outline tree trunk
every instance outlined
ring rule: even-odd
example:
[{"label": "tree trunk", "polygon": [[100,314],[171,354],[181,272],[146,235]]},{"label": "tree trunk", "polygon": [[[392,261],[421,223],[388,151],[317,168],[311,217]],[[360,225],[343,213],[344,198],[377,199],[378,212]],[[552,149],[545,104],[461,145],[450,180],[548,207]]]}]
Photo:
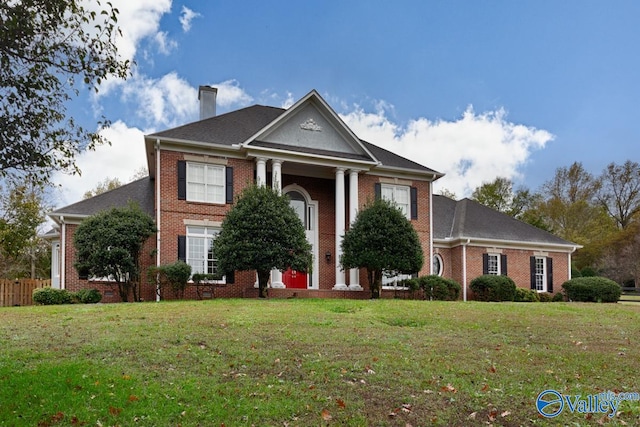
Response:
[{"label": "tree trunk", "polygon": [[259,298],[267,298],[268,294],[267,289],[267,285],[269,278],[270,274],[270,270],[260,270],[256,273],[258,273]]},{"label": "tree trunk", "polygon": [[119,294],[121,298],[122,302],[128,302],[128,288],[125,283],[119,282],[118,283],[118,288]]},{"label": "tree trunk", "polygon": [[369,272],[369,283],[371,291],[371,299],[380,299],[381,285],[382,271],[378,270],[373,270]]}]

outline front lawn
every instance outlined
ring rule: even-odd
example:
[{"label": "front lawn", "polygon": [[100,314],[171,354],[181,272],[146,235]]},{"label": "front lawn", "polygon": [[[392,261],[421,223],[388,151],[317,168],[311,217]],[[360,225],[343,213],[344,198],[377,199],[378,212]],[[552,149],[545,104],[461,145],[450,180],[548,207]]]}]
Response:
[{"label": "front lawn", "polygon": [[566,409],[553,420],[541,417],[534,404],[539,393],[550,388],[566,395],[589,395],[607,391],[640,392],[640,305],[556,303],[479,303],[391,300],[243,300],[225,300],[0,308],[0,425],[14,426],[179,426],[296,426],[347,425],[351,426],[498,425],[635,425],[640,423],[640,401],[623,401],[613,421],[601,413],[579,414]]}]

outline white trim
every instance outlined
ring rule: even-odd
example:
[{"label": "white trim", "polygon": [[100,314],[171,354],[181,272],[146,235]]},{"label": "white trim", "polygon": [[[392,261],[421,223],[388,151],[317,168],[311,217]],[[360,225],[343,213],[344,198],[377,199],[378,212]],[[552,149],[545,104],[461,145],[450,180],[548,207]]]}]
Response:
[{"label": "white trim", "polygon": [[[432,257],[434,256],[433,233],[433,181],[430,181],[429,184],[429,215],[429,252]],[[433,271],[433,261],[430,266],[430,274],[434,274]]]},{"label": "white trim", "polygon": [[201,163],[215,165],[228,166],[228,159],[226,158],[215,157],[217,156],[212,157],[208,155],[202,155],[184,154],[184,160],[187,162]]},{"label": "white trim", "polygon": [[61,261],[60,284],[60,289],[66,289],[66,282],[65,284],[66,278],[66,224],[64,218],[64,216],[60,216],[61,223]]},{"label": "white trim", "polygon": [[340,260],[342,252],[341,244],[345,231],[345,184],[344,175],[345,169],[336,167],[335,172],[335,250],[334,254],[335,264],[335,284],[333,288],[335,290],[347,290],[348,288],[345,282],[345,274],[340,265]]},{"label": "white trim", "polygon": [[201,220],[189,219],[184,219],[183,222],[185,226],[199,226],[210,227],[219,228],[222,226],[222,222],[218,221],[212,221],[208,219]]},{"label": "white trim", "polygon": [[[156,267],[159,267],[161,263],[161,178],[160,173],[157,173],[155,177],[156,185],[156,229],[157,227],[156,236]],[[156,145],[156,170],[160,171],[161,166],[160,151],[160,140],[157,138]],[[159,276],[156,279],[156,301],[158,302],[161,300],[160,295],[160,285]]]},{"label": "white trim", "polygon": [[508,249],[539,250],[547,250],[553,252],[567,252],[571,253],[578,248],[582,248],[582,245],[558,244],[539,242],[513,241],[509,240],[489,239],[466,237],[461,237],[454,239],[433,239],[435,246],[443,248],[451,248],[465,244],[475,247],[489,247],[494,248],[498,247]]}]

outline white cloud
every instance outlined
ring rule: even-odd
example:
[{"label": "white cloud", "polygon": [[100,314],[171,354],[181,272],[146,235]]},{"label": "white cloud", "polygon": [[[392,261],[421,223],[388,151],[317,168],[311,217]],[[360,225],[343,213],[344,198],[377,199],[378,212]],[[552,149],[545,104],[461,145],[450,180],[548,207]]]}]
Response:
[{"label": "white cloud", "polygon": [[91,190],[107,178],[117,178],[123,183],[129,182],[134,173],[142,167],[146,167],[146,158],[144,144],[144,132],[140,129],[128,127],[125,123],[119,121],[114,123],[108,128],[101,131],[102,135],[110,141],[112,145],[103,145],[98,147],[93,151],[86,151],[77,157],[76,162],[82,172],[82,176],[57,173],[53,176],[53,182],[59,186],[59,190],[56,195],[56,203],[58,208],[80,201],[86,191]]},{"label": "white cloud", "polygon": [[225,109],[238,108],[246,106],[253,102],[253,98],[242,88],[240,86],[238,80],[232,79],[218,83],[210,84],[210,86],[218,88],[217,97],[217,106]]},{"label": "white cloud", "polygon": [[173,50],[177,48],[178,45],[176,41],[169,38],[167,32],[160,31],[155,34],[154,38],[158,46],[159,52],[165,55],[169,55]]},{"label": "white cloud", "polygon": [[477,114],[470,105],[461,117],[455,121],[433,120],[422,118],[410,121],[406,127],[401,127],[389,119],[386,114],[387,104],[378,104],[377,112],[369,113],[358,107],[342,116],[346,123],[361,138],[447,175],[436,182],[435,191],[446,189],[455,193],[458,198],[469,196],[474,188],[499,176],[517,181],[521,178],[520,169],[527,161],[532,151],[543,148],[554,136],[547,131],[512,123],[506,120],[506,113],[502,108],[496,111]]},{"label": "white cloud", "polygon": [[141,76],[135,76],[122,88],[123,102],[135,103],[137,116],[145,121],[146,126],[154,128],[168,128],[178,126],[197,119],[198,111],[197,89],[180,77],[174,71],[158,79],[154,79]]},{"label": "white cloud", "polygon": [[191,22],[194,18],[202,16],[201,14],[194,11],[190,9],[183,5],[180,18],[179,18],[182,28],[185,33],[191,30]]}]

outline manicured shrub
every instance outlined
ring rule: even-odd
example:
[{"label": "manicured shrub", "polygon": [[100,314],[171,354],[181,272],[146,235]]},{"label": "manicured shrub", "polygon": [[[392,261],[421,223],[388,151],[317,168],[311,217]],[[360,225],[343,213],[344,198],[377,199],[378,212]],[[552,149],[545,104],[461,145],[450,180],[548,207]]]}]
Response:
[{"label": "manicured shrub", "polygon": [[519,302],[539,302],[540,300],[538,293],[535,290],[522,288],[516,288],[515,296],[514,301]]},{"label": "manicured shrub", "polygon": [[558,292],[553,295],[552,302],[563,302],[564,300],[564,296],[562,292]]},{"label": "manicured shrub", "polygon": [[470,287],[474,293],[476,300],[483,301],[513,301],[515,297],[516,286],[512,279],[507,276],[499,275],[482,275],[472,280]]},{"label": "manicured shrub", "polygon": [[85,304],[94,304],[100,302],[102,298],[102,294],[96,289],[81,289],[75,293],[75,297],[77,298],[78,302]]},{"label": "manicured shrub", "polygon": [[609,279],[602,277],[579,277],[563,283],[562,287],[569,301],[586,302],[618,302],[621,295],[621,287],[615,282]]},{"label": "manicured shrub", "polygon": [[427,276],[423,276],[418,279],[418,283],[424,292],[425,299],[434,300],[453,301],[458,299],[462,287],[456,281],[436,275],[429,275]]},{"label": "manicured shrub", "polygon": [[540,302],[551,302],[554,296],[553,294],[546,292],[542,292],[537,294]]},{"label": "manicured shrub", "polygon": [[51,305],[68,304],[72,303],[72,295],[67,290],[63,289],[56,289],[48,287],[43,288],[39,288],[34,290],[32,296],[34,303],[41,305]]},{"label": "manicured shrub", "polygon": [[[191,275],[191,266],[183,261],[179,260],[173,263],[162,265],[158,267],[151,267],[148,271],[150,282],[154,283],[156,280],[156,275],[159,279],[159,283],[160,287],[169,287],[173,292],[176,298],[184,297],[184,293]],[[194,275],[194,283],[196,280]]]}]

